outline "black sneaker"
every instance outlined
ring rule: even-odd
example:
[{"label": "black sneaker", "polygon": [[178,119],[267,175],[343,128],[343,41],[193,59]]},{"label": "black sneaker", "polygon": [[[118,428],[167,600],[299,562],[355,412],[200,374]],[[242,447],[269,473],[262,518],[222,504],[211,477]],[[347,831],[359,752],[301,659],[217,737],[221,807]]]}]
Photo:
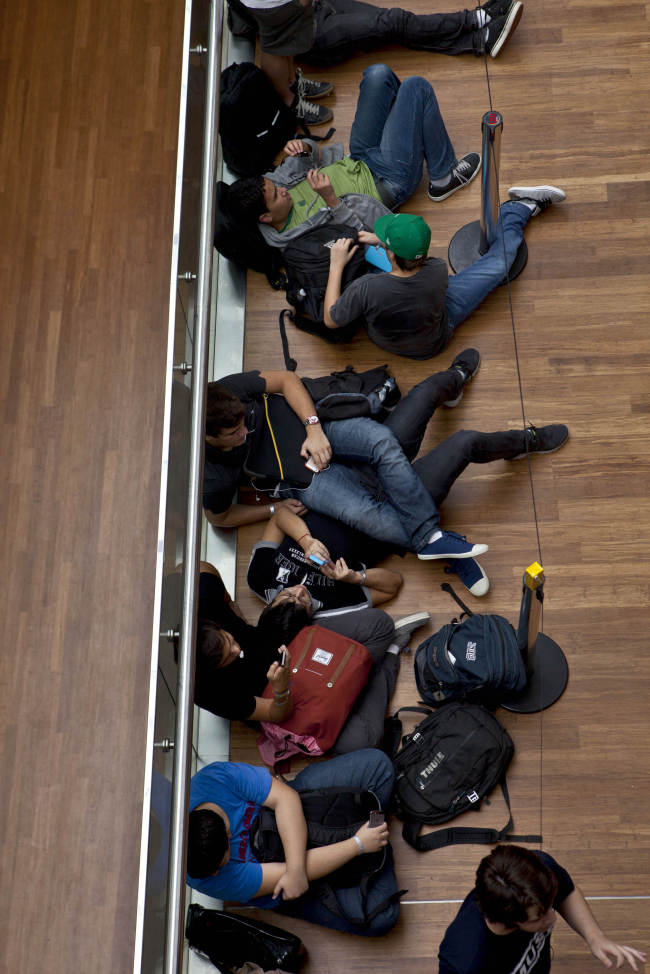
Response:
[{"label": "black sneaker", "polygon": [[523,11],[523,4],[519,2],[514,2],[506,15],[494,18],[487,24],[484,42],[486,52],[493,58],[497,57],[510,37],[514,32],[521,18]]},{"label": "black sneaker", "polygon": [[538,428],[532,425],[525,428],[525,432],[527,444],[527,451],[519,454],[511,459],[515,460],[524,457],[529,453],[550,453],[560,449],[569,438],[569,432],[567,426],[562,424],[552,424]]},{"label": "black sneaker", "polygon": [[315,104],[297,95],[292,106],[294,112],[298,121],[304,122],[306,125],[311,127],[325,124],[332,120],[333,114],[331,110],[324,106]]},{"label": "black sneaker", "polygon": [[315,100],[326,96],[333,92],[334,88],[333,84],[329,82],[311,80],[305,77],[301,69],[297,68],[295,74],[295,80],[290,86],[290,90],[299,98]]},{"label": "black sneaker", "polygon": [[481,156],[477,153],[468,153],[462,158],[443,181],[429,182],[428,195],[431,200],[439,202],[444,200],[471,182],[479,172],[481,165]]},{"label": "black sneaker", "polygon": [[550,185],[538,185],[540,186],[512,187],[508,190],[509,199],[516,201],[535,204],[532,214],[534,217],[547,209],[551,204],[561,202],[566,199],[566,193],[558,187]]},{"label": "black sneaker", "polygon": [[492,20],[509,14],[513,6],[521,7],[524,5],[518,0],[489,0],[481,5],[483,10]]},{"label": "black sneaker", "polygon": [[450,366],[449,371],[458,369],[463,377],[463,385],[456,399],[442,403],[448,408],[452,408],[458,405],[463,397],[464,385],[474,377],[479,369],[480,361],[480,355],[477,349],[469,348],[457,355]]}]

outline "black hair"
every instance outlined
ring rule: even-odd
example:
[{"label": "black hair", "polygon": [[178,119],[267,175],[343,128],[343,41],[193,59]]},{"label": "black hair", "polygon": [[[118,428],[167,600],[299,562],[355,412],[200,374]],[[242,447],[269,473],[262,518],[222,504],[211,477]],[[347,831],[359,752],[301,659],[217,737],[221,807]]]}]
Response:
[{"label": "black hair", "polygon": [[427,256],[411,259],[406,259],[394,254],[395,262],[400,269],[406,271],[416,270],[414,269],[421,267]]},{"label": "black hair", "polygon": [[277,648],[282,645],[288,645],[291,641],[305,626],[309,625],[310,617],[309,611],[303,606],[290,600],[284,600],[276,604],[269,605],[262,611],[256,627],[264,639]]},{"label": "black hair", "polygon": [[254,176],[237,180],[229,186],[229,206],[233,214],[240,216],[247,224],[257,223],[261,215],[268,211],[264,195],[264,176]]},{"label": "black hair", "polygon": [[205,431],[207,436],[217,437],[223,429],[234,429],[245,416],[245,408],[240,399],[225,386],[218,382],[209,382],[207,390],[206,415]]},{"label": "black hair", "polygon": [[187,872],[190,877],[198,879],[207,877],[216,873],[229,847],[229,841],[224,820],[218,813],[209,809],[195,810],[189,814],[188,829]]},{"label": "black hair", "polygon": [[222,631],[216,623],[209,619],[199,618],[197,622],[197,658],[204,660],[208,660],[217,666],[222,662],[226,641]]},{"label": "black hair", "polygon": [[542,916],[551,908],[557,891],[557,880],[554,874],[533,851],[514,845],[498,845],[480,863],[477,871],[475,893],[477,903],[482,913],[487,920],[511,927],[528,920],[528,911],[533,908]]}]

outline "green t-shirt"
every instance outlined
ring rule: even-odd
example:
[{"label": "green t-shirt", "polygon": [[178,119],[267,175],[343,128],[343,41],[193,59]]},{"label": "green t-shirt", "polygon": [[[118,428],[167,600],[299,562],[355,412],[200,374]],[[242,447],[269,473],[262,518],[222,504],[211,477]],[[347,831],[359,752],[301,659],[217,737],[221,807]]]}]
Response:
[{"label": "green t-shirt", "polygon": [[[321,169],[329,178],[336,196],[340,198],[350,193],[364,194],[381,201],[370,170],[365,163],[347,157]],[[280,232],[292,229],[314,215],[324,205],[323,200],[310,186],[306,178],[288,190],[293,204],[285,225]]]}]

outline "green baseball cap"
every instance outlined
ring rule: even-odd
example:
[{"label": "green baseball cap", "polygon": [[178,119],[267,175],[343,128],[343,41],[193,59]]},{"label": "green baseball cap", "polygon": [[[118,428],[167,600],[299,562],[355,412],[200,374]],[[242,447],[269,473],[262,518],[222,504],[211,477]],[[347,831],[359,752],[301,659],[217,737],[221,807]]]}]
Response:
[{"label": "green baseball cap", "polygon": [[429,247],[431,236],[430,228],[421,217],[413,214],[401,213],[397,214],[388,214],[381,217],[374,223],[374,233],[395,255],[407,260],[411,260],[426,256]]}]

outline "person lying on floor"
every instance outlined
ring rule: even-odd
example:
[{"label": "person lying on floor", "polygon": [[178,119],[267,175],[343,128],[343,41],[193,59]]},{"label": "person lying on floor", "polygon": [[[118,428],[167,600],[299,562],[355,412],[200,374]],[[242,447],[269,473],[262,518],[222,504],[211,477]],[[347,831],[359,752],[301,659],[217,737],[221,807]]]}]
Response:
[{"label": "person lying on floor", "polygon": [[[386,45],[401,45],[409,48],[450,55],[466,54],[498,56],[514,33],[523,12],[523,4],[518,0],[489,0],[481,6],[455,12],[418,14],[399,7],[384,8],[356,0],[314,0],[314,29],[312,46],[298,57],[300,61],[318,67],[327,67],[351,57],[360,51],[367,51]],[[299,76],[291,88],[306,98],[322,98],[321,84]],[[228,0],[230,7],[250,26],[257,31],[257,24],[239,0]],[[236,35],[246,32],[235,27],[233,31]]]},{"label": "person lying on floor", "polygon": [[[249,587],[268,604],[274,606],[286,601],[288,588],[299,583],[308,590],[315,619],[328,618],[344,607],[357,609],[386,602],[398,591],[402,580],[398,573],[374,566],[391,553],[405,553],[394,545],[377,541],[353,531],[335,520],[310,514],[300,515],[283,508],[267,523],[261,541],[254,546],[247,577]],[[399,401],[384,424],[393,432],[419,478],[437,508],[442,505],[457,478],[470,464],[519,459],[529,453],[550,453],[560,448],[568,439],[568,428],[561,424],[485,433],[471,430],[460,430],[448,437],[422,457],[416,460],[428,424],[438,407],[454,408],[460,403],[465,385],[477,372],[481,360],[477,349],[467,349],[457,355],[447,370],[436,373],[414,387]],[[454,572],[471,594],[480,597],[489,591],[489,580],[481,565],[471,558],[448,560],[445,572]],[[370,470],[363,469],[361,475],[366,486],[381,499],[382,489]],[[326,563],[322,565],[310,560],[310,555]]]},{"label": "person lying on floor", "polygon": [[283,248],[306,232],[329,221],[371,232],[377,218],[398,207],[415,192],[421,180],[424,162],[428,171],[430,200],[441,201],[468,184],[478,173],[481,161],[479,153],[470,153],[459,160],[447,133],[433,88],[423,77],[408,77],[402,82],[387,65],[375,64],[365,70],[362,78],[356,112],[350,135],[350,155],[344,157],[341,145],[318,149],[307,140],[294,139],[285,146],[286,160],[273,171],[261,176],[237,180],[228,189],[229,208],[244,222],[259,228],[269,246]]},{"label": "person lying on floor", "polygon": [[[509,191],[510,200],[501,207],[494,240],[485,254],[456,274],[449,277],[446,260],[427,256],[431,237],[430,228],[420,216],[403,213],[386,215],[376,220],[373,233],[359,231],[357,246],[349,238],[337,240],[330,249],[330,271],[324,303],[324,322],[327,327],[336,330],[362,318],[370,339],[378,346],[392,353],[416,359],[428,359],[440,353],[450,342],[456,329],[505,278],[515,259],[529,220],[565,198],[564,190],[548,185],[512,187]],[[349,283],[342,292],[342,279],[345,266],[359,246],[378,244],[385,248],[392,269],[385,273],[368,273]]]},{"label": "person lying on floor", "polygon": [[[291,714],[294,705],[289,652],[284,666],[280,665],[279,654],[303,627],[310,624],[310,616],[306,611],[292,618],[291,628],[280,625],[271,617],[257,626],[250,625],[237,614],[216,567],[202,562],[200,571],[195,684],[195,704],[226,719],[263,721],[281,724]],[[357,641],[365,646],[374,662],[367,683],[356,701],[333,748],[333,753],[345,753],[365,747],[377,746],[381,740],[386,709],[395,688],[400,662],[400,654],[407,651],[413,633],[429,621],[429,612],[414,613],[396,621],[380,609],[372,609],[362,613],[348,612],[318,622],[326,628]],[[304,587],[297,586],[291,592],[304,603],[309,597]],[[273,697],[262,697],[268,682],[272,685]]]},{"label": "person lying on floor", "polygon": [[[263,768],[227,762],[212,763],[193,776],[190,787],[187,870],[187,885],[209,896],[266,909],[272,909],[335,929],[364,936],[380,936],[393,928],[399,916],[398,891],[386,824],[371,829],[369,821],[352,837],[325,847],[307,849],[307,828],[299,796],[300,791],[325,788],[354,788],[373,792],[383,810],[388,808],[394,780],[393,764],[382,751],[367,749],[308,766],[287,785]],[[383,867],[370,886],[365,906],[368,914],[379,911],[369,923],[361,927],[347,918],[362,915],[362,892],[359,887],[334,890],[339,912],[334,914],[309,884],[326,876],[358,856],[387,848]],[[262,805],[274,810],[285,861],[265,863],[256,861],[249,835]]]}]

